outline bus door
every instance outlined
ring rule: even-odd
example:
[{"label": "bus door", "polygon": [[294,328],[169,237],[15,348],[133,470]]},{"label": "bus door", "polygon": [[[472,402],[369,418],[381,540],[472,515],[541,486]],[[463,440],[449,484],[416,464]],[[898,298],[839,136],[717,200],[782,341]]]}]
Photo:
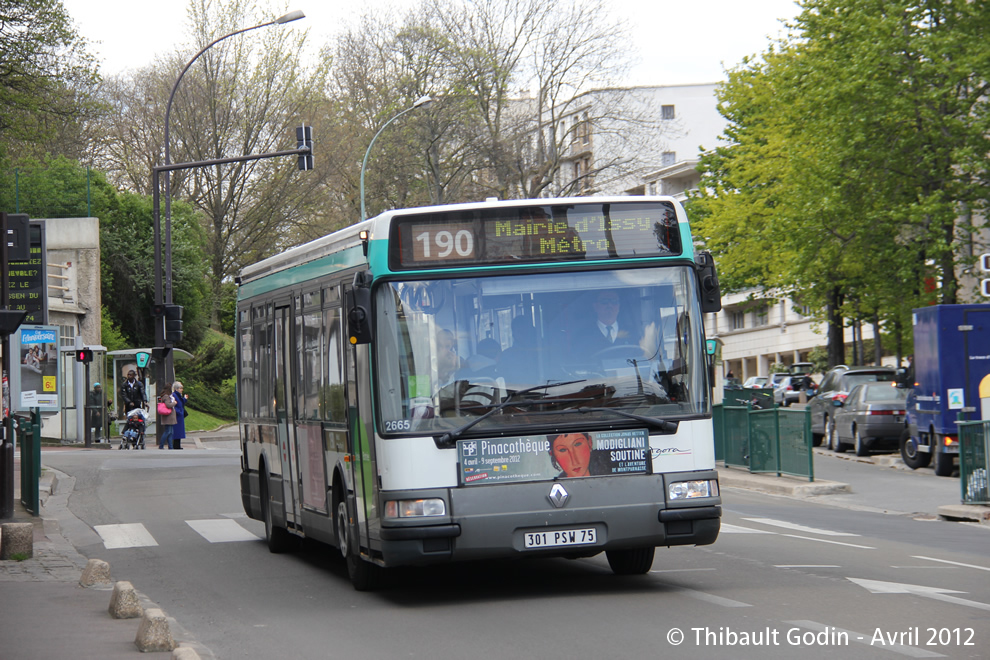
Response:
[{"label": "bus door", "polygon": [[[352,482],[354,487],[355,508],[360,530],[360,538],[365,546],[369,534],[369,529],[373,524],[377,529],[375,495],[374,432],[372,422],[369,344],[352,345],[346,341],[344,353],[347,383],[348,429],[348,451],[351,457]],[[345,301],[351,300],[350,292],[352,288],[349,284],[344,286]],[[345,303],[344,312],[346,316],[349,305]]]},{"label": "bus door", "polygon": [[287,524],[297,525],[300,510],[299,491],[296,485],[295,470],[297,459],[294,437],[295,420],[291,388],[287,388],[287,384],[292,382],[292,315],[289,307],[276,307],[275,312],[275,410],[283,489],[283,499]]}]

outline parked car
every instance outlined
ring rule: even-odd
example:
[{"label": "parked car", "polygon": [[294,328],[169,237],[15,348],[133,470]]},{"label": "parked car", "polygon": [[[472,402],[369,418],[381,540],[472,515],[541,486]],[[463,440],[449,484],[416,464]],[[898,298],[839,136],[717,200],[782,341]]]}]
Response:
[{"label": "parked car", "polygon": [[795,362],[789,369],[789,373],[794,376],[799,376],[810,375],[813,371],[814,365],[810,362]]},{"label": "parked car", "polygon": [[845,400],[856,385],[867,382],[887,382],[893,384],[896,379],[896,373],[894,369],[887,367],[852,366],[839,365],[829,370],[818,387],[818,393],[809,403],[813,441],[813,446],[820,446],[824,440],[831,447],[831,426],[833,422],[835,407],[833,399]]},{"label": "parked car", "polygon": [[750,388],[755,389],[759,389],[765,387],[767,383],[768,379],[766,376],[754,376],[749,378],[744,382],[743,387],[748,389]]},{"label": "parked car", "polygon": [[786,407],[799,400],[798,378],[791,376],[787,376],[782,379],[774,390],[774,400],[775,404]]},{"label": "parked car", "polygon": [[789,377],[791,375],[786,372],[777,372],[769,374],[766,384],[764,384],[764,388],[776,389],[784,379]]},{"label": "parked car", "polygon": [[831,447],[836,452],[843,452],[850,447],[854,448],[857,456],[865,456],[875,449],[897,449],[905,425],[907,389],[896,387],[894,382],[869,382],[855,386],[846,398],[833,397],[834,419]]}]

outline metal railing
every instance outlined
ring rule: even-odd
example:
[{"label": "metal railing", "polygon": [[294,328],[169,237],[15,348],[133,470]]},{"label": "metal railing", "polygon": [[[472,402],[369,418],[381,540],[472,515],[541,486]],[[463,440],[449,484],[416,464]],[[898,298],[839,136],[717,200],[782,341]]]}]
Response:
[{"label": "metal railing", "polygon": [[[764,408],[755,406],[753,398],[742,395],[730,403],[715,407],[714,424],[716,451],[716,460],[722,460],[725,465],[746,468],[752,473],[771,473],[805,477],[810,481],[814,479],[810,410],[793,410],[772,406]],[[744,401],[745,405],[733,405],[739,401]]]},{"label": "metal railing", "polygon": [[972,422],[958,422],[960,449],[959,459],[960,467],[961,500],[963,504],[990,504],[990,477],[988,461],[990,454],[990,421],[976,421]]},{"label": "metal railing", "polygon": [[40,516],[40,498],[39,487],[41,467],[41,455],[40,451],[41,437],[41,420],[40,409],[33,407],[29,416],[15,415],[17,440],[20,451],[20,466],[21,470],[20,489],[20,499],[25,508],[35,516]]}]

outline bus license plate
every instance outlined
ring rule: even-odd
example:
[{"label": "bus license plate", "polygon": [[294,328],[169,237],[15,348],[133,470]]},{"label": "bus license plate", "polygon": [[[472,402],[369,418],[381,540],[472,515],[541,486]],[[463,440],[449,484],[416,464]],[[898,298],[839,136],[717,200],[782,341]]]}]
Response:
[{"label": "bus license plate", "polygon": [[526,549],[537,549],[547,547],[554,547],[584,545],[591,545],[597,543],[596,528],[582,528],[582,529],[530,532],[525,533],[524,541]]}]

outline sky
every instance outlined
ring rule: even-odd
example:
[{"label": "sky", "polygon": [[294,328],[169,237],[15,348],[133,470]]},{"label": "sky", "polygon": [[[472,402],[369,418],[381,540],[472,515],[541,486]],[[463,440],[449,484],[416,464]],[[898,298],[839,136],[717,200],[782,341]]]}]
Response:
[{"label": "sky", "polygon": [[[746,56],[766,51],[769,39],[783,35],[782,20],[791,20],[800,12],[795,0],[611,0],[613,15],[626,21],[630,27],[629,55],[636,61],[623,85],[674,85],[717,82],[725,79],[724,68],[733,68]],[[152,64],[156,55],[170,52],[184,43],[187,0],[62,0],[80,34],[91,43],[91,50],[102,62],[104,74],[114,74]],[[308,18],[289,24],[285,28],[309,28],[311,38],[318,43],[326,43],[342,25],[355,22],[364,11],[377,9],[388,4],[397,7],[412,5],[416,0],[359,0],[349,3],[330,0],[286,0],[287,10],[302,10]]]}]

